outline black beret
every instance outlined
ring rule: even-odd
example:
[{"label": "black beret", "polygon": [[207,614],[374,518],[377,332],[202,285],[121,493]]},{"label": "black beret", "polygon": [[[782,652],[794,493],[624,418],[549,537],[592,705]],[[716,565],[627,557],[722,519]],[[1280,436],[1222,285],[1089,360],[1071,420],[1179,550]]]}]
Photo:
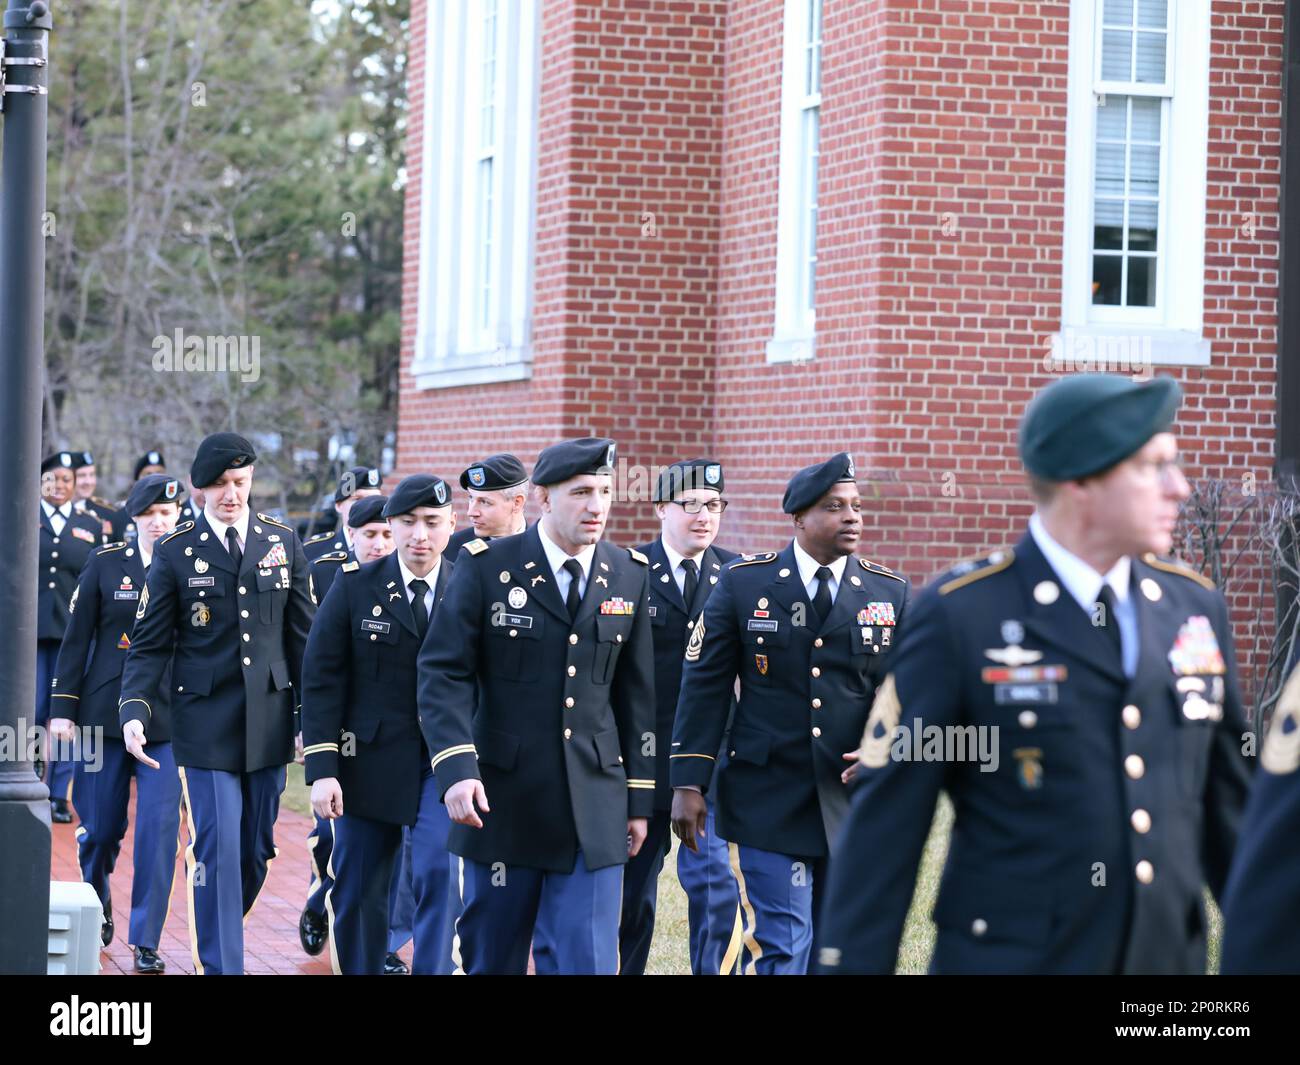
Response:
[{"label": "black beret", "polygon": [[228,470],[247,466],[255,462],[257,456],[252,444],[245,438],[233,432],[220,432],[208,436],[199,444],[191,469],[191,481],[194,486],[201,489],[210,486]]},{"label": "black beret", "polygon": [[440,477],[429,474],[413,474],[403,479],[388,499],[381,516],[388,519],[410,512],[420,506],[438,508],[451,505],[452,495],[449,485]]},{"label": "black beret", "polygon": [[681,491],[699,488],[723,490],[724,482],[722,466],[711,459],[698,458],[675,462],[663,469],[657,480],[653,502],[669,502]]},{"label": "black beret", "polygon": [[389,498],[381,495],[364,497],[353,504],[348,512],[347,525],[352,528],[359,528],[369,523],[385,520],[384,510]]},{"label": "black beret", "polygon": [[152,450],[141,456],[136,462],[133,471],[133,479],[139,480],[141,471],[147,466],[153,465],[166,466],[165,459],[161,452],[156,450]]},{"label": "black beret", "polygon": [[76,451],[72,452],[74,460],[73,465],[74,470],[94,465],[95,461],[92,453],[84,450],[82,451]]},{"label": "black beret", "polygon": [[531,478],[534,484],[541,486],[553,485],[583,474],[610,474],[614,473],[616,445],[612,439],[589,437],[564,441],[544,449],[538,457]]},{"label": "black beret", "polygon": [[361,466],[353,468],[342,475],[334,496],[335,504],[350,498],[359,489],[377,489],[383,484],[383,477],[380,469]]},{"label": "black beret", "polygon": [[459,483],[463,490],[491,491],[508,489],[524,484],[528,479],[526,471],[518,458],[508,453],[504,453],[491,456],[473,464],[460,474]]},{"label": "black beret", "polygon": [[785,513],[796,514],[812,506],[828,492],[835,483],[855,481],[855,470],[852,458],[849,454],[842,452],[833,456],[825,462],[799,470],[789,481],[783,499],[783,509]]},{"label": "black beret", "polygon": [[55,468],[66,468],[70,470],[76,469],[76,460],[72,452],[66,451],[59,451],[47,456],[41,463],[40,472],[43,473]]},{"label": "black beret", "polygon": [[1028,405],[1020,426],[1019,451],[1027,472],[1049,481],[1060,482],[1079,479],[1107,470],[1139,450],[1153,436],[1170,426],[1181,399],[1181,390],[1174,379],[1162,376],[1142,384],[1122,375],[1095,373],[1066,376],[1040,391]]},{"label": "black beret", "polygon": [[181,494],[180,481],[166,474],[150,474],[139,480],[132,487],[126,500],[124,509],[129,517],[134,518],[158,502],[176,502],[179,506]]}]

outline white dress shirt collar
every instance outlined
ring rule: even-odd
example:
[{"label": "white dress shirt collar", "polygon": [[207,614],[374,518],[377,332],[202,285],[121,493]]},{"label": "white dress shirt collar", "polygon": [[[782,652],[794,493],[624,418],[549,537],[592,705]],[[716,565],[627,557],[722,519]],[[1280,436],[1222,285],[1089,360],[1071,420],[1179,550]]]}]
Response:
[{"label": "white dress shirt collar", "polygon": [[1104,575],[1064,547],[1048,533],[1039,513],[1035,512],[1029,520],[1029,532],[1048,563],[1066,589],[1085,611],[1091,613],[1104,584],[1111,586],[1118,604],[1125,604],[1129,597],[1131,559],[1125,555]]},{"label": "white dress shirt collar", "polygon": [[71,517],[72,509],[72,502],[70,501],[57,508],[48,503],[43,497],[40,501],[47,518],[52,519],[56,512],[66,520]]},{"label": "white dress shirt collar", "polygon": [[[217,517],[214,512],[205,507],[203,512],[213,534],[219,541],[222,547],[228,549],[228,542],[226,536],[226,531],[229,526]],[[247,534],[252,512],[246,509],[240,520],[234,523],[241,550],[245,550],[247,546]]]},{"label": "white dress shirt collar", "polygon": [[430,591],[426,596],[432,593],[436,587],[441,565],[441,556],[435,563],[434,567],[422,578],[416,576],[406,565],[399,553],[398,561],[401,578],[408,602],[413,602],[414,594],[410,587],[411,581],[418,579],[424,580],[428,584]]},{"label": "white dress shirt collar", "polygon": [[594,556],[595,544],[585,547],[576,556],[570,556],[550,539],[546,532],[546,524],[544,519],[537,525],[540,541],[548,562],[557,581],[566,561],[571,558],[576,559],[581,567],[584,581],[589,575]]},{"label": "white dress shirt collar", "polygon": [[[677,585],[679,592],[684,593],[685,574],[681,567],[681,563],[686,557],[675,550],[665,538],[661,537],[661,543],[669,564],[670,573]],[[696,563],[697,573],[697,579],[702,578],[701,563],[703,552],[691,559]]]},{"label": "white dress shirt collar", "polygon": [[[816,586],[816,573],[822,564],[818,562],[801,547],[796,539],[793,543],[795,558],[800,578],[810,600],[815,596]],[[831,590],[832,602],[836,596],[845,571],[849,556],[842,555],[828,565],[832,575]]]}]

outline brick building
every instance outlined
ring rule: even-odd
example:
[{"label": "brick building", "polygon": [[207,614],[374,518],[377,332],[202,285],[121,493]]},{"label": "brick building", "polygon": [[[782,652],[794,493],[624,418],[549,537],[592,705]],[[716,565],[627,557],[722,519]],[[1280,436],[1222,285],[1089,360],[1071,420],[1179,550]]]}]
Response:
[{"label": "brick building", "polygon": [[[430,467],[451,475],[488,450],[513,449],[529,464],[540,447],[564,435],[611,434],[628,462],[650,466],[702,452],[726,463],[730,507],[721,539],[742,551],[775,547],[789,535],[778,501],[790,471],[842,448],[854,454],[868,507],[863,552],[917,580],[1016,536],[1030,508],[1015,454],[1016,421],[1032,391],[1072,365],[1173,373],[1188,394],[1177,424],[1189,476],[1269,485],[1282,449],[1294,457],[1298,410],[1279,426],[1281,218],[1288,44],[1282,0],[532,0],[413,0],[399,472]],[[649,504],[618,504],[611,535],[630,544],[654,530]],[[1258,619],[1260,603],[1239,591],[1237,608]],[[1300,402],[1294,370],[1283,392]]]}]

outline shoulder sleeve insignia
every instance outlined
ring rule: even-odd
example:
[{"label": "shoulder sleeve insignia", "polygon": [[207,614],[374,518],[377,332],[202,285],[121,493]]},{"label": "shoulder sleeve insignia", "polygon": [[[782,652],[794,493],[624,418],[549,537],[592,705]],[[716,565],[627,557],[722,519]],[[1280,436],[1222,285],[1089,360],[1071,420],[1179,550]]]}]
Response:
[{"label": "shoulder sleeve insignia", "polygon": [[1010,566],[1014,559],[1014,552],[1009,548],[994,552],[986,558],[973,563],[963,563],[950,572],[956,576],[939,585],[939,595],[946,595],[960,588],[1001,571]]},{"label": "shoulder sleeve insignia", "polygon": [[489,544],[481,538],[477,538],[467,542],[462,546],[472,555],[477,555],[489,549]]},{"label": "shoulder sleeve insignia", "polygon": [[1202,587],[1212,591],[1216,589],[1214,582],[1209,578],[1179,563],[1161,559],[1152,553],[1142,555],[1142,560],[1147,564],[1159,570],[1181,576],[1201,585]]},{"label": "shoulder sleeve insignia", "polygon": [[100,548],[99,548],[97,553],[101,555],[124,548],[127,544],[124,542],[115,542],[107,544]]},{"label": "shoulder sleeve insignia", "polygon": [[646,555],[637,550],[632,548],[628,548],[628,552],[632,559],[644,565],[648,565],[649,561]]},{"label": "shoulder sleeve insignia", "polygon": [[892,673],[887,676],[877,692],[866,724],[859,753],[860,762],[868,768],[877,769],[882,768],[887,764],[895,730],[901,715],[901,706],[896,690],[894,678]]},{"label": "shoulder sleeve insignia", "polygon": [[183,523],[175,528],[172,533],[171,532],[159,542],[164,544],[173,538],[193,528],[195,523],[191,520]]},{"label": "shoulder sleeve insignia", "polygon": [[356,561],[350,561],[343,564],[341,568],[341,572],[349,573],[358,570],[360,567],[360,563]]},{"label": "shoulder sleeve insignia", "polygon": [[866,571],[889,577],[902,583],[907,583],[905,579],[882,565],[861,557],[858,560],[860,566]]},{"label": "shoulder sleeve insignia", "polygon": [[[1300,665],[1293,671],[1280,695],[1270,728],[1262,749],[1260,763],[1268,772],[1279,775],[1293,773],[1300,765]],[[1289,733],[1284,730],[1289,719],[1293,727]]]},{"label": "shoulder sleeve insignia", "polygon": [[263,513],[258,512],[257,516],[260,520],[269,524],[274,525],[287,531],[293,531],[291,527]]},{"label": "shoulder sleeve insignia", "polygon": [[698,661],[701,652],[705,630],[703,611],[699,617],[691,633],[685,655],[685,660],[691,662]]},{"label": "shoulder sleeve insignia", "polygon": [[310,536],[303,544],[313,544],[330,538],[335,534],[331,531],[327,531]]}]

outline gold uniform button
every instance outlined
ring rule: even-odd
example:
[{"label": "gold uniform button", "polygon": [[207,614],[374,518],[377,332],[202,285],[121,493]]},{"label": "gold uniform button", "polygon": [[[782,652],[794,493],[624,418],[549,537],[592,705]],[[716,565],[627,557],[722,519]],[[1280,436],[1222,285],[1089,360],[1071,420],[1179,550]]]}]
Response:
[{"label": "gold uniform button", "polygon": [[569,665],[566,672],[569,677],[574,677],[576,674],[576,667],[572,665]]},{"label": "gold uniform button", "polygon": [[822,638],[818,637],[820,638],[815,639],[814,644],[815,648],[821,648],[824,642]]},{"label": "gold uniform button", "polygon": [[814,727],[812,730],[812,734],[814,738],[819,738],[821,735],[821,731],[819,727]]},{"label": "gold uniform button", "polygon": [[575,633],[571,633],[569,637],[569,643],[575,646],[579,639],[578,635]]},{"label": "gold uniform button", "polygon": [[1136,877],[1142,884],[1151,884],[1154,878],[1154,868],[1151,862],[1147,860],[1142,860],[1137,863],[1135,870]]},{"label": "gold uniform button", "polygon": [[1128,776],[1134,780],[1139,779],[1144,775],[1145,767],[1143,759],[1139,756],[1135,754],[1127,756],[1124,763],[1125,770]]},{"label": "gold uniform button", "polygon": [[54,537],[52,541],[53,544],[59,544],[60,542],[60,538],[58,537]]},{"label": "gold uniform button", "polygon": [[567,728],[564,731],[564,737],[567,741],[571,738],[572,734],[572,730]]},{"label": "gold uniform button", "polygon": [[251,666],[251,659],[248,657],[244,657],[242,661],[243,661],[243,665],[247,666]]},{"label": "gold uniform button", "polygon": [[178,693],[184,691],[184,686],[182,685],[177,687],[177,689]]},{"label": "gold uniform button", "polygon": [[819,677],[821,674],[820,668],[815,666],[811,670],[811,676],[815,678]]},{"label": "gold uniform button", "polygon": [[1024,710],[1018,716],[1019,724],[1026,729],[1035,728],[1038,718],[1036,712],[1029,710]]},{"label": "gold uniform button", "polygon": [[1138,809],[1133,811],[1131,818],[1131,823],[1135,831],[1141,834],[1145,834],[1149,832],[1152,822],[1150,814],[1145,809]]},{"label": "gold uniform button", "polygon": [[982,918],[977,918],[972,921],[971,930],[972,934],[977,937],[983,937],[987,932],[988,928],[988,924],[986,920]]},{"label": "gold uniform button", "polygon": [[54,552],[51,552],[51,557],[54,558],[58,558],[60,553],[56,551],[52,551]]},{"label": "gold uniform button", "polygon": [[56,573],[58,568],[54,566],[50,566],[52,567],[49,567],[49,572],[52,573]]},{"label": "gold uniform button", "polygon": [[623,638],[621,634],[616,634],[616,642],[621,643]]},{"label": "gold uniform button", "polygon": [[1135,705],[1129,704],[1124,707],[1122,711],[1122,718],[1123,722],[1128,729],[1133,730],[1139,727],[1141,720],[1141,713],[1139,708]]},{"label": "gold uniform button", "polygon": [[818,698],[813,698],[811,701],[811,705],[813,709],[818,709],[822,706],[822,701]]},{"label": "gold uniform button", "polygon": [[565,708],[572,708],[575,704],[574,698],[570,696],[565,698]]}]

